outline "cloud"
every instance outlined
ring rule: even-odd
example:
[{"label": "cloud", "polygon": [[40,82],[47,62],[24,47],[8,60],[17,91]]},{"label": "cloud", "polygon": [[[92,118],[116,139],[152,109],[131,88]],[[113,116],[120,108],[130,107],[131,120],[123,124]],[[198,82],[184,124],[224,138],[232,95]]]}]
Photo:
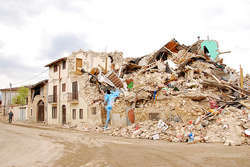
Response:
[{"label": "cloud", "polygon": [[2,1],[0,7],[0,23],[10,25],[19,25],[19,26],[25,23],[26,22],[28,17],[31,17],[40,13],[42,8],[40,7],[42,7],[40,3],[32,3],[35,1],[31,0],[27,0],[23,1],[10,0],[6,1],[4,0],[0,0]]},{"label": "cloud", "polygon": [[49,59],[55,59],[62,56],[65,52],[68,53],[72,53],[70,52],[75,51],[81,49],[87,49],[88,47],[88,45],[86,41],[85,40],[84,35],[77,35],[72,33],[70,34],[61,34],[54,37],[50,40],[49,48],[48,49],[43,51],[42,57],[40,57],[40,59],[44,59],[44,56],[48,58]]},{"label": "cloud", "polygon": [[1,52],[0,54],[0,70],[2,75],[5,75],[11,78],[22,79],[28,74],[38,71],[38,69],[37,68],[28,66],[25,64],[20,63],[15,57],[16,56],[6,57],[2,56]]},{"label": "cloud", "polygon": [[[5,24],[9,26],[15,26],[19,27],[23,26],[30,21],[30,17],[31,19],[34,17],[41,14],[51,7],[64,12],[79,12],[82,8],[76,5],[79,4],[80,0],[76,0],[75,3],[70,2],[72,1],[66,0],[52,0],[54,1],[48,0],[25,0],[21,1],[17,0],[0,0],[1,5],[0,6],[0,23]],[[90,1],[85,1],[86,4]]]},{"label": "cloud", "polygon": [[0,41],[0,49],[4,47],[4,42],[2,41]]},{"label": "cloud", "polygon": [[0,87],[8,86],[8,81],[17,82],[32,77],[34,73],[39,72],[44,70],[44,65],[64,55],[80,49],[100,51],[123,51],[125,57],[139,57],[158,49],[172,38],[176,38],[181,43],[189,45],[196,41],[198,35],[204,40],[208,36],[212,39],[218,40],[220,51],[232,50],[232,54],[222,55],[226,63],[238,69],[239,64],[243,65],[245,71],[250,72],[248,63],[250,50],[248,46],[250,42],[249,35],[250,37],[250,3],[244,0],[234,1],[220,0],[211,0],[206,2],[195,0],[177,0],[173,1],[159,0],[156,1],[152,0],[128,0],[124,1],[120,0],[108,0],[104,1],[90,0],[76,0],[72,1],[66,0],[7,0],[0,0],[0,53]]}]

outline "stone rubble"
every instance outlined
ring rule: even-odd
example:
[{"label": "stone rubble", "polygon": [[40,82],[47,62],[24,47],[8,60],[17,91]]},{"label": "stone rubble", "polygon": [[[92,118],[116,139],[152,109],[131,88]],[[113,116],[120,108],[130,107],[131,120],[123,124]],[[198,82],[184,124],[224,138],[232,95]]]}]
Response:
[{"label": "stone rubble", "polygon": [[[240,74],[224,64],[222,59],[217,57],[216,61],[212,61],[199,48],[202,41],[198,41],[191,46],[180,45],[176,40],[173,40],[156,52],[139,58],[129,58],[122,60],[121,68],[116,70],[118,75],[122,81],[133,81],[133,86],[126,91],[122,90],[120,96],[116,101],[112,109],[112,114],[119,114],[122,120],[128,120],[124,123],[117,127],[114,127],[115,123],[111,122],[112,128],[105,131],[101,128],[97,128],[96,131],[114,136],[120,136],[128,138],[163,140],[171,142],[188,142],[195,143],[200,142],[223,143],[226,145],[234,145],[249,144],[249,136],[245,134],[245,130],[249,130],[250,119],[249,102],[249,86],[250,76],[247,74],[244,78],[243,88],[240,85]],[[106,89],[117,89],[104,83],[100,83],[97,81],[88,84],[83,88],[88,95],[89,105],[103,105],[103,96]],[[128,107],[132,109],[134,114],[134,123],[127,121],[130,119],[127,114]],[[159,127],[158,123],[164,125]],[[174,47],[167,47],[173,44]]]}]

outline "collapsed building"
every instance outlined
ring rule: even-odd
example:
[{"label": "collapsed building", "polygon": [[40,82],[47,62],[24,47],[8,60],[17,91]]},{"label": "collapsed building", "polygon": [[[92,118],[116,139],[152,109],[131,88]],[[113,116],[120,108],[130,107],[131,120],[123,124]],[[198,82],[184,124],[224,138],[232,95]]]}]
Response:
[{"label": "collapsed building", "polygon": [[102,120],[99,125],[103,127],[106,116],[103,96],[107,90],[120,90],[121,94],[117,99],[113,106],[111,114],[111,124],[113,128],[104,132],[116,136],[122,136],[135,138],[156,139],[161,139],[176,142],[184,142],[192,139],[198,142],[223,142],[229,144],[239,144],[250,141],[246,136],[249,132],[250,125],[249,98],[249,75],[243,76],[241,69],[241,73],[223,64],[223,59],[218,55],[231,52],[219,52],[217,41],[209,40],[199,40],[190,46],[182,45],[174,39],[152,54],[137,58],[128,58],[118,61],[123,63],[109,70],[105,70],[101,68],[86,69],[82,68],[83,76],[89,76],[89,80],[86,80],[84,89],[88,100],[88,105],[100,110]]}]

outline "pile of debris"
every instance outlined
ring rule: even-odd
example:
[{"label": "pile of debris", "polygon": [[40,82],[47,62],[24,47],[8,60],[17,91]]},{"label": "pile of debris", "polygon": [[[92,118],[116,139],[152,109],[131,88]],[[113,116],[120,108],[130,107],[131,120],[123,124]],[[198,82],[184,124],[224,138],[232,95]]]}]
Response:
[{"label": "pile of debris", "polygon": [[[241,68],[240,73],[223,64],[223,60],[219,55],[227,52],[219,52],[217,42],[210,40],[199,40],[190,46],[180,45],[174,38],[155,53],[138,58],[127,58],[121,67],[105,73],[100,68],[92,71],[90,80],[100,90],[95,92],[98,98],[100,94],[104,94],[108,90],[120,90],[121,94],[114,104],[112,109],[111,122],[113,129],[105,132],[115,136],[121,136],[134,138],[155,139],[160,139],[175,142],[223,142],[229,145],[238,145],[242,143],[249,143],[250,120],[249,85],[250,77],[248,74],[244,77]],[[102,104],[99,99],[98,105]],[[96,103],[94,98],[92,104]]]},{"label": "pile of debris", "polygon": [[115,128],[104,133],[109,133],[112,136],[117,136],[129,138],[147,139],[156,140],[165,140],[169,142],[191,142],[198,143],[196,142],[217,143],[224,143],[227,145],[233,145],[250,144],[250,138],[245,136],[246,135],[243,129],[250,129],[250,120],[247,119],[247,115],[244,110],[240,110],[234,107],[230,107],[226,109],[216,117],[199,117],[194,121],[190,120],[189,122],[179,122],[179,120],[173,121],[161,120],[157,121],[153,121],[149,120],[135,124],[126,127]]}]

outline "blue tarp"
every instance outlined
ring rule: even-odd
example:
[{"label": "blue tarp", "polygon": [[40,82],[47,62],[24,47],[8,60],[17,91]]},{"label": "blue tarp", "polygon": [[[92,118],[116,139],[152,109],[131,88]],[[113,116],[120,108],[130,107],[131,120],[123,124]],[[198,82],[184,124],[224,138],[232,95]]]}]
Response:
[{"label": "blue tarp", "polygon": [[107,117],[105,127],[106,129],[108,126],[108,125],[110,118],[110,112],[112,109],[112,107],[116,98],[119,97],[120,91],[118,89],[115,91],[111,91],[111,93],[109,94],[105,94],[104,98],[104,102],[108,103],[107,104],[105,108],[107,112]]},{"label": "blue tarp", "polygon": [[212,40],[206,40],[202,42],[201,45],[201,50],[204,51],[204,46],[206,47],[210,55],[211,60],[215,61],[219,53],[218,50],[218,46],[216,41]]}]

